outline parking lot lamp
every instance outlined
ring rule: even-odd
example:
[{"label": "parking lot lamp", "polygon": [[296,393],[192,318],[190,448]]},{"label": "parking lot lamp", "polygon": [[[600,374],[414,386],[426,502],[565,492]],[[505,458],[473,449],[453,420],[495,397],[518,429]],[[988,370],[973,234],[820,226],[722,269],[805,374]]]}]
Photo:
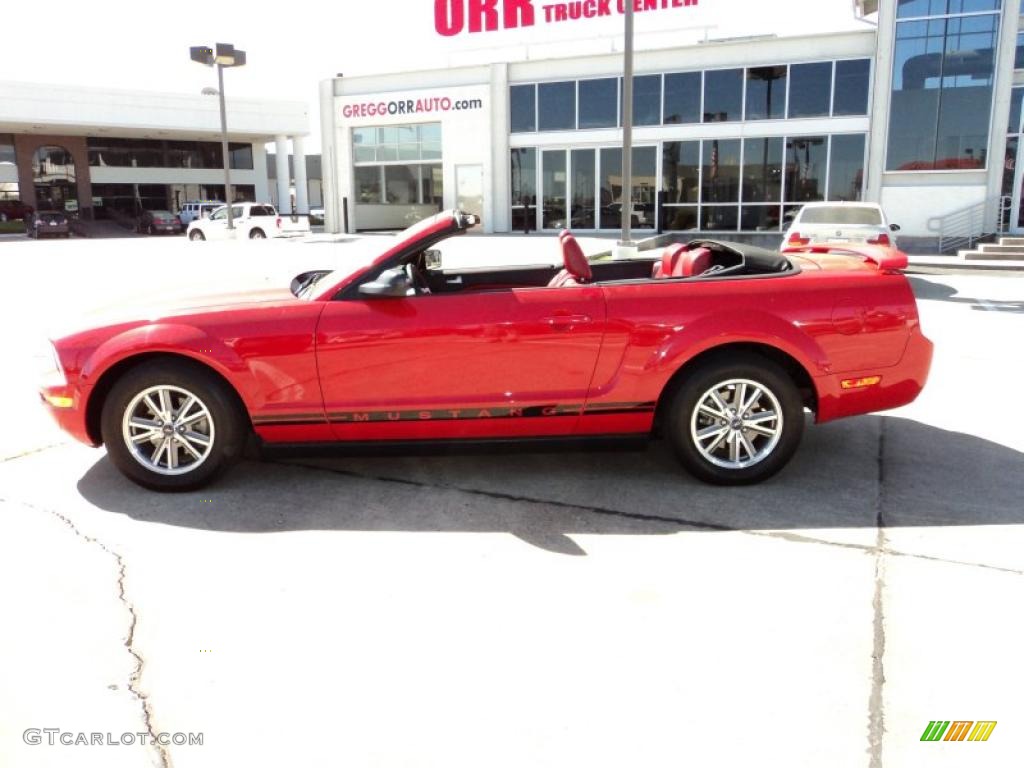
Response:
[{"label": "parking lot lamp", "polygon": [[232,190],[230,180],[230,160],[228,141],[223,70],[227,68],[244,66],[246,62],[246,53],[240,50],[236,50],[232,44],[218,43],[215,50],[207,46],[195,46],[190,48],[190,55],[192,60],[207,66],[216,66],[218,73],[218,85],[222,143],[222,148],[225,182],[225,203],[227,207],[227,228],[233,231],[232,198]]}]

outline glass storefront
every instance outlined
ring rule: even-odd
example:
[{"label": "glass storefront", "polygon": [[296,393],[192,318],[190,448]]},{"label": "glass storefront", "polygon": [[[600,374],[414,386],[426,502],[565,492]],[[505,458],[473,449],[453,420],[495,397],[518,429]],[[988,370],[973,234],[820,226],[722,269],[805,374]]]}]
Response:
[{"label": "glass storefront", "polygon": [[[863,198],[866,139],[865,133],[809,136],[712,139],[663,142],[659,145],[635,147],[633,161],[633,228],[642,229],[691,230],[760,232],[780,231],[795,210],[804,202],[828,200],[855,201]],[[511,149],[511,197],[513,230],[542,229],[618,230],[621,226],[622,194],[621,147],[537,149],[532,147]],[[538,195],[542,202],[539,213],[534,208]],[[659,211],[659,192],[663,201]]]},{"label": "glass storefront", "polygon": [[[93,214],[96,219],[115,219],[121,216],[135,217],[144,210],[166,210],[177,214],[185,202],[196,200],[224,201],[225,189],[223,185],[177,184],[92,183],[91,188]],[[255,202],[255,186],[232,184],[233,202]]]},{"label": "glass storefront", "polygon": [[73,213],[78,212],[78,200],[75,163],[71,153],[62,146],[48,145],[37,149],[33,156],[32,168],[37,210],[44,211],[59,211]]}]

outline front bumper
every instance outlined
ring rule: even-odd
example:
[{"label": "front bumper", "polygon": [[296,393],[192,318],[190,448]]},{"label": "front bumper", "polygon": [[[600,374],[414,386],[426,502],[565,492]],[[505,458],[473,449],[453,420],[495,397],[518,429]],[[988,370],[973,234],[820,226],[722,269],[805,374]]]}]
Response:
[{"label": "front bumper", "polygon": [[78,441],[92,447],[97,447],[100,443],[91,438],[88,432],[86,420],[86,395],[73,387],[66,385],[44,385],[39,389],[41,402],[60,428]]}]

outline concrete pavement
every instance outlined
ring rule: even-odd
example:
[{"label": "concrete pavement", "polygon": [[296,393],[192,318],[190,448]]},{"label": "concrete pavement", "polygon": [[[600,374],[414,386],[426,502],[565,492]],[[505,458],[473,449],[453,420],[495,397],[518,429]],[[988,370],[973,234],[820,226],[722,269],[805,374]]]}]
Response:
[{"label": "concrete pavement", "polygon": [[[1024,595],[1024,443],[1013,399],[1024,365],[1015,350],[1024,328],[1024,280],[972,275],[914,277],[926,332],[937,344],[932,381],[918,402],[897,412],[809,428],[796,459],[778,478],[755,488],[719,489],[699,484],[680,472],[662,444],[637,452],[526,453],[522,452],[393,458],[307,458],[244,464],[207,492],[170,496],[146,493],[122,479],[99,452],[65,442],[35,405],[32,336],[51,318],[151,291],[138,286],[264,284],[349,258],[346,244],[261,243],[189,244],[179,240],[0,244],[0,318],[15,371],[0,382],[0,575],[5,630],[0,640],[0,764],[21,766],[334,764],[386,766],[545,765],[1017,766],[1024,742],[1022,599]],[[203,732],[202,746],[27,746],[21,732],[32,727],[104,733]],[[987,743],[921,743],[920,734],[933,719],[991,719],[1000,722]],[[534,262],[550,254],[524,251],[519,240],[464,238],[445,257],[472,261],[485,241],[488,259]]]}]

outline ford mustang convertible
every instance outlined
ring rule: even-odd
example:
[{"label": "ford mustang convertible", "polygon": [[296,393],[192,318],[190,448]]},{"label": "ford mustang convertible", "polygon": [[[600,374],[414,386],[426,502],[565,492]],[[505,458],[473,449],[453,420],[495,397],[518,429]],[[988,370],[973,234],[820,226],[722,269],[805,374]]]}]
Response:
[{"label": "ford mustang convertible", "polygon": [[41,396],[63,429],[89,446],[105,445],[111,461],[130,479],[147,488],[170,491],[200,488],[229,466],[250,443],[270,447],[337,443],[397,447],[412,441],[475,441],[662,436],[687,470],[704,481],[723,484],[750,484],[777,473],[797,450],[808,410],[819,423],[910,403],[922,391],[929,370],[933,345],[922,335],[914,296],[902,272],[907,257],[895,249],[866,245],[815,245],[774,252],[743,244],[706,240],[678,243],[658,241],[634,259],[587,258],[570,232],[557,238],[564,265],[457,268],[439,258],[438,246],[476,224],[472,215],[451,210],[421,222],[397,236],[380,255],[348,270],[306,272],[278,291],[207,298],[154,317],[141,317],[54,339],[54,366],[41,387]]}]

